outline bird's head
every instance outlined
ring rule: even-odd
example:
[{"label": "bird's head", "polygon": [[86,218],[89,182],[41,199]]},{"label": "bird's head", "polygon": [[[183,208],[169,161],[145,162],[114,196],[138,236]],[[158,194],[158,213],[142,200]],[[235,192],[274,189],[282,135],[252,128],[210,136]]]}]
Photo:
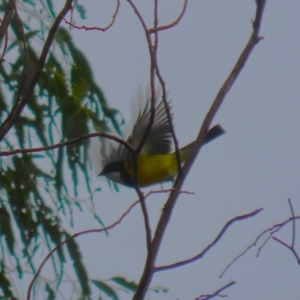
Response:
[{"label": "bird's head", "polygon": [[124,179],[123,181],[122,175],[124,172],[124,162],[120,161],[116,161],[118,162],[112,162],[105,165],[103,169],[98,175],[99,176],[105,176],[109,178],[111,180],[118,183],[123,184],[124,184]]}]

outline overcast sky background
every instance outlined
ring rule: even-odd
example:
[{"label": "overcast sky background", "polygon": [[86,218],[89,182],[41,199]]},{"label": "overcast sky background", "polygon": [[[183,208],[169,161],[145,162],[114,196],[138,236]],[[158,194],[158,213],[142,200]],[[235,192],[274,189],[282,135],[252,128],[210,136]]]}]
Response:
[{"label": "overcast sky background", "polygon": [[[292,253],[275,241],[270,240],[256,259],[257,247],[251,250],[231,267],[221,280],[219,276],[226,266],[249,245],[265,229],[290,217],[290,213],[287,198],[291,197],[296,215],[300,215],[300,161],[299,157],[300,145],[300,98],[300,2],[296,0],[284,1],[272,0],[267,1],[260,34],[264,39],[257,45],[248,62],[215,118],[214,123],[220,123],[228,131],[225,135],[203,148],[182,188],[196,195],[182,195],[179,199],[166,232],[157,261],[157,265],[173,263],[194,256],[210,243],[229,219],[262,207],[264,211],[255,217],[235,224],[229,229],[222,239],[204,258],[184,267],[159,273],[154,276],[151,287],[164,287],[169,289],[168,293],[149,293],[147,300],[174,299],[194,299],[202,294],[209,294],[233,280],[238,283],[224,292],[230,300],[251,299],[300,299],[299,279],[300,269]],[[172,100],[176,133],[181,147],[194,140],[204,117],[217,92],[228,75],[249,38],[252,28],[251,20],[255,15],[255,0],[226,0],[194,1],[190,0],[184,18],[177,27],[159,33],[159,64]],[[122,0],[120,11],[112,28],[105,32],[97,31],[71,30],[76,42],[87,56],[94,70],[96,80],[103,89],[110,105],[120,110],[126,120],[130,120],[130,104],[139,85],[146,87],[149,82],[149,56],[145,37],[141,26],[131,7]],[[92,277],[104,280],[119,274],[137,282],[143,269],[146,253],[145,233],[141,210],[138,205],[123,222],[109,233],[108,237],[104,234],[93,234],[78,238],[85,261]],[[121,186],[119,194],[111,189],[104,178],[99,178],[95,175],[91,180],[94,186],[103,188],[95,198],[96,210],[107,226],[116,220],[137,197],[134,190]],[[76,25],[105,27],[110,21],[116,1],[82,1],[87,10],[87,19],[84,24],[78,17]],[[171,23],[180,13],[183,2],[176,0],[160,1],[159,20],[161,25]],[[153,230],[159,217],[167,195],[153,195],[147,202]],[[96,221],[89,214],[75,213],[75,227],[70,230],[74,232],[97,227]],[[152,1],[135,1],[149,25],[152,26]],[[275,235],[287,243],[291,243],[291,225]],[[120,299],[129,299],[133,296],[120,291]],[[299,225],[296,245],[300,253]],[[156,186],[144,191],[161,188]],[[57,10],[62,1],[57,1]]]}]

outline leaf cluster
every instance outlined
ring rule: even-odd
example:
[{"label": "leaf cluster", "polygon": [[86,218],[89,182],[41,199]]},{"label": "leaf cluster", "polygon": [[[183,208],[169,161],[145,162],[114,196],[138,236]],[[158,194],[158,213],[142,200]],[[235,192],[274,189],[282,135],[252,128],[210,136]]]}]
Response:
[{"label": "leaf cluster", "polygon": [[[0,296],[15,298],[18,292],[13,288],[13,277],[22,278],[26,272],[35,274],[42,249],[49,251],[70,235],[63,226],[62,219],[68,219],[72,226],[74,205],[82,210],[81,203],[77,201],[79,181],[84,180],[91,201],[94,194],[89,182],[90,163],[88,157],[88,139],[55,150],[42,152],[40,154],[21,154],[1,158],[0,165]],[[105,97],[100,87],[94,80],[92,69],[87,59],[73,41],[69,30],[61,26],[55,34],[53,43],[43,69],[29,101],[11,129],[1,141],[1,151],[36,147],[44,147],[95,131],[105,131],[114,130],[119,132],[119,126],[116,117],[117,111],[108,107]],[[50,28],[56,16],[52,1],[48,0],[32,1],[27,0],[17,4],[4,40],[1,45],[3,50],[7,45],[3,60],[0,64],[0,124],[6,120],[20,100],[19,95],[38,64],[40,52]],[[64,266],[68,259],[73,260],[73,270],[79,282],[78,293],[81,297],[90,295],[90,284],[77,242],[72,241],[65,252],[62,248],[58,250],[52,260],[52,267],[55,279],[51,282],[41,282],[50,299],[54,299],[55,292],[61,283],[65,271]],[[0,15],[4,15],[9,1],[3,1],[0,5]],[[80,17],[85,18],[84,7],[76,5]],[[100,217],[95,214],[96,219],[101,223]]]}]

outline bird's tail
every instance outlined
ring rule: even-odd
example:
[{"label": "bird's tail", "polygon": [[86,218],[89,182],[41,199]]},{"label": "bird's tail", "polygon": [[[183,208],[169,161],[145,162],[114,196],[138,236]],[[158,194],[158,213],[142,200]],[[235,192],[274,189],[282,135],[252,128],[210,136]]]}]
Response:
[{"label": "bird's tail", "polygon": [[225,133],[225,130],[221,127],[222,126],[218,124],[214,126],[210,129],[209,130],[205,139],[204,140],[204,144],[205,144],[211,141]]},{"label": "bird's tail", "polygon": [[[204,145],[208,143],[218,137],[225,133],[225,130],[221,127],[222,126],[218,124],[209,129],[209,130],[206,137],[203,142],[203,146]],[[194,142],[193,142],[189,144],[180,149],[180,153],[181,159],[184,162],[187,157],[189,153],[192,149],[194,145]]]}]

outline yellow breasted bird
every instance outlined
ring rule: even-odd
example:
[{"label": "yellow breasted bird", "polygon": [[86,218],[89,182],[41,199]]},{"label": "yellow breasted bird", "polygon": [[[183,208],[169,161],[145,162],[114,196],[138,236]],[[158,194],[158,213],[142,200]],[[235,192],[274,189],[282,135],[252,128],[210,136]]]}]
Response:
[{"label": "yellow breasted bird", "polygon": [[[157,101],[160,96],[157,93],[156,98],[155,117],[152,127],[142,148],[138,156],[137,162],[138,168],[138,182],[140,187],[147,186],[172,180],[178,173],[177,161],[175,152],[171,152],[172,144],[172,136],[164,104],[162,100],[157,104]],[[117,148],[111,148],[109,155],[103,157],[102,163],[104,167],[99,176],[103,175],[115,182],[130,187],[134,187],[134,173],[131,153],[125,146],[118,144]],[[150,97],[148,97],[144,109],[139,112],[133,127],[132,132],[127,141],[133,148],[137,148],[145,133],[147,127],[150,121]],[[205,144],[220,136],[225,132],[220,125],[214,125],[208,132],[203,144]],[[194,141],[179,150],[181,162],[184,163],[189,153],[193,146]]]}]

